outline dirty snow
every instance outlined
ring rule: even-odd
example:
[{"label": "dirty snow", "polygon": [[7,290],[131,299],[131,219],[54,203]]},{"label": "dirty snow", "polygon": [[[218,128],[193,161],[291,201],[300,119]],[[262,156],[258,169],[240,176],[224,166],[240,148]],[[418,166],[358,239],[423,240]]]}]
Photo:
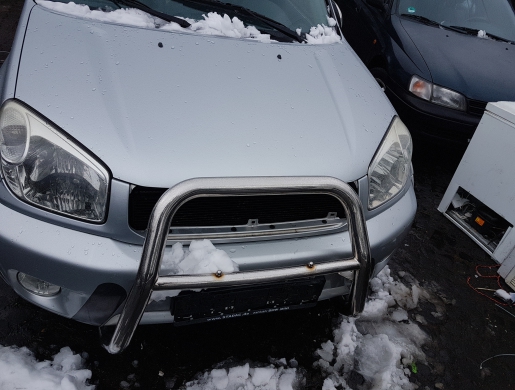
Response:
[{"label": "dirty snow", "polygon": [[[426,359],[421,347],[429,338],[416,324],[409,321],[408,311],[416,307],[420,299],[434,300],[432,294],[419,287],[417,282],[413,278],[413,286],[408,287],[392,278],[388,266],[378,276],[371,281],[372,294],[367,302],[364,312],[359,318],[341,316],[339,325],[334,331],[334,339],[324,342],[316,352],[318,359],[314,364],[314,369],[321,370],[325,378],[322,390],[352,390],[347,383],[352,371],[356,371],[363,376],[366,381],[362,388],[376,390],[408,390],[415,389],[415,385],[409,381],[411,370],[418,363],[425,363]],[[285,359],[271,359],[269,365],[252,368],[247,364],[228,368],[220,367],[211,370],[207,370],[185,385],[186,390],[256,389],[254,388],[288,390],[302,388],[305,381],[305,370],[298,368],[298,363],[293,359],[287,364]]]},{"label": "dirty snow", "polygon": [[314,365],[322,370],[327,376],[322,390],[351,389],[347,383],[353,370],[364,377],[370,389],[376,390],[385,389],[411,390],[416,388],[409,380],[412,364],[425,361],[425,356],[420,347],[427,341],[427,336],[416,324],[409,321],[407,311],[416,307],[420,299],[430,299],[430,294],[415,284],[410,288],[392,278],[388,266],[370,283],[373,293],[367,301],[364,312],[357,318],[342,316],[340,325],[334,332],[334,339],[322,344],[316,353],[320,358]]},{"label": "dirty snow", "polygon": [[[236,17],[231,18],[227,15],[223,15],[213,12],[203,15],[204,20],[195,20],[187,18],[181,18],[191,23],[190,27],[184,28],[173,22],[169,23],[163,20],[136,9],[117,9],[112,11],[90,10],[89,6],[73,3],[75,2],[62,3],[45,0],[35,0],[38,4],[52,10],[69,15],[106,22],[146,28],[156,28],[166,31],[175,31],[188,33],[192,32],[205,35],[215,35],[236,38],[252,39],[262,42],[271,42],[270,34],[262,34],[255,26],[245,26],[243,22]],[[333,27],[336,23],[333,18],[328,18],[329,27],[321,25],[312,28],[306,35],[307,44],[326,44],[338,42],[341,38]],[[300,28],[296,31],[300,36]]]},{"label": "dirty snow", "polygon": [[[171,251],[165,252],[161,266],[162,274],[170,275],[187,274],[211,274],[215,273],[219,270],[225,274],[239,271],[238,264],[232,261],[228,254],[224,250],[216,249],[210,240],[199,240],[191,242],[188,249],[185,249],[181,243],[177,243],[173,245]],[[165,299],[167,297],[177,295],[178,291],[154,291],[152,294],[152,300],[157,301]]]},{"label": "dirty snow", "polygon": [[[271,358],[271,364],[264,366],[250,367],[248,362],[244,365],[227,368],[218,368],[206,371],[194,380],[186,383],[184,387],[187,390],[207,390],[240,389],[251,390],[255,389],[266,390],[291,390],[296,389],[302,386],[304,379],[303,375],[299,373],[295,367],[288,367],[284,359],[276,360]],[[290,364],[294,366],[296,362],[292,360]]]},{"label": "dirty snow", "polygon": [[[366,304],[364,312],[358,318],[341,316],[338,325],[333,332],[333,339],[322,343],[315,352],[316,360],[311,370],[320,371],[325,379],[321,390],[354,390],[347,384],[353,371],[361,374],[366,382],[358,388],[377,390],[411,390],[417,387],[408,380],[417,363],[427,363],[421,347],[429,338],[410,318],[408,312],[416,307],[421,300],[427,300],[436,304],[435,315],[443,315],[444,306],[433,293],[420,287],[411,275],[403,273],[403,281],[410,283],[410,287],[392,278],[387,266],[370,284],[372,293]],[[38,362],[27,348],[0,347],[0,389],[5,390],[24,388],[35,390],[57,389],[76,390],[91,389],[95,387],[87,385],[87,379],[91,377],[91,371],[83,369],[83,359],[65,346],[51,361]],[[268,363],[239,363],[232,360],[219,363],[198,375],[181,388],[188,390],[255,390],[290,390],[303,388],[306,382],[306,369],[298,366],[296,359],[291,360],[270,358]],[[175,249],[167,258],[169,265],[175,266],[177,272],[212,269],[197,259],[209,257],[214,253],[213,257],[229,270],[231,266],[224,254],[219,253],[208,240],[193,242],[187,250],[177,243]],[[417,321],[424,318],[417,313],[413,318]]]},{"label": "dirty snow", "polygon": [[0,389],[5,390],[23,389],[38,390],[93,390],[96,386],[91,386],[86,384],[87,379],[91,378],[91,371],[83,368],[84,361],[80,355],[73,353],[69,347],[62,348],[59,353],[54,356],[52,361],[46,361],[38,362],[32,353],[25,347],[5,347],[0,345]]}]

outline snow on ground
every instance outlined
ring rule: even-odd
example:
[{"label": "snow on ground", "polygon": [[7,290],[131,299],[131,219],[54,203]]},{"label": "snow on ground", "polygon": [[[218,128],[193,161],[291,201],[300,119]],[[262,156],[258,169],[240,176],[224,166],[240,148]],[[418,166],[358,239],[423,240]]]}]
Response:
[{"label": "snow on ground", "polygon": [[[55,11],[69,15],[106,22],[146,28],[158,28],[164,31],[176,31],[190,33],[192,32],[205,35],[214,35],[257,40],[263,42],[271,42],[270,34],[262,34],[255,26],[245,26],[243,22],[236,17],[231,18],[227,15],[221,15],[215,12],[210,12],[203,16],[204,20],[196,20],[178,17],[189,22],[191,26],[184,28],[174,22],[167,22],[138,9],[118,9],[110,11],[92,10],[86,5],[78,4],[73,2],[63,3],[44,0],[37,0],[38,4]],[[328,18],[329,27],[321,25],[312,28],[306,35],[307,44],[329,44],[342,40],[333,27],[336,23],[333,18]]]},{"label": "snow on ground", "polygon": [[[377,277],[371,280],[370,285],[373,292],[367,301],[364,312],[358,318],[341,316],[339,324],[333,332],[333,339],[325,342],[315,351],[316,361],[311,370],[320,370],[325,379],[321,390],[353,390],[348,383],[353,372],[359,373],[365,380],[365,384],[359,387],[375,390],[411,390],[416,388],[409,380],[410,373],[416,370],[416,363],[427,363],[421,347],[428,339],[426,334],[413,322],[409,320],[407,311],[416,308],[421,299],[435,303],[436,311],[431,314],[437,317],[443,313],[443,306],[437,302],[434,295],[418,286],[416,280],[409,275],[402,273],[403,279],[411,281],[411,287],[394,280],[387,266]],[[35,390],[72,390],[95,389],[87,384],[87,379],[91,377],[91,371],[83,368],[83,359],[65,346],[51,361],[38,362],[27,348],[5,347],[0,346],[0,389],[5,390],[24,388]],[[295,390],[304,388],[307,371],[294,360],[272,359],[266,364],[228,361],[217,364],[214,369],[204,371],[182,387],[186,390]],[[194,241],[186,251],[179,243],[167,258],[167,264],[177,272],[210,271],[225,267],[226,272],[234,266],[225,252],[216,250],[210,241]],[[203,262],[207,259],[212,259],[215,267]]]},{"label": "snow on ground", "polygon": [[83,369],[83,360],[81,356],[72,352],[68,347],[62,348],[59,353],[54,356],[52,361],[46,361],[38,362],[32,353],[25,347],[20,348],[14,347],[4,347],[0,345],[0,389],[5,390],[25,389],[36,390],[93,390],[95,387],[86,384],[86,380],[90,378],[92,374],[90,370]]},{"label": "snow on ground", "polygon": [[[418,286],[415,280],[413,287],[408,287],[392,278],[388,266],[378,276],[371,281],[372,294],[367,302],[364,312],[357,318],[341,316],[339,325],[334,331],[334,339],[326,341],[315,353],[320,358],[314,364],[314,368],[321,370],[325,377],[322,390],[353,390],[347,383],[352,371],[357,372],[363,376],[366,382],[363,388],[375,390],[410,390],[416,387],[409,381],[409,377],[417,362],[426,363],[425,356],[420,347],[427,341],[427,336],[416,324],[409,321],[407,311],[416,308],[420,299],[434,300],[432,295]],[[304,370],[298,368],[295,359],[288,364],[285,359],[276,360],[272,359],[269,365],[250,367],[248,363],[243,365],[207,370],[183,387],[188,390],[237,390],[272,389],[284,390],[301,389],[305,381]]]},{"label": "snow on ground", "polygon": [[340,325],[334,332],[334,340],[323,343],[317,353],[320,359],[315,363],[327,376],[322,390],[333,390],[337,388],[351,389],[347,384],[351,372],[355,371],[362,375],[373,390],[392,389],[406,390],[416,388],[409,381],[409,377],[417,362],[425,363],[425,356],[420,347],[427,341],[427,335],[415,324],[408,320],[407,310],[413,309],[417,306],[419,299],[430,299],[430,294],[416,285],[409,288],[391,277],[389,268],[387,266],[379,275],[370,282],[373,293],[369,298],[362,314],[357,318],[342,316]]},{"label": "snow on ground", "polygon": [[[302,375],[297,372],[297,368],[287,366],[285,359],[277,360],[266,366],[252,367],[248,364],[227,368],[217,368],[203,373],[196,379],[185,384],[184,389],[189,390],[249,390],[259,389],[260,390],[292,390],[302,387],[304,379]],[[295,360],[290,363],[295,366]]]}]

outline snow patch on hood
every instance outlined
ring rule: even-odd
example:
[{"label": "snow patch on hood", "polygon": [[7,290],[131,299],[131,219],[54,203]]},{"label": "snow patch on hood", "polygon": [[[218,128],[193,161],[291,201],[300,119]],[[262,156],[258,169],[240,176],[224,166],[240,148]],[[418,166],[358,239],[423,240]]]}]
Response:
[{"label": "snow patch on hood", "polygon": [[52,10],[69,15],[105,22],[124,24],[137,27],[152,28],[156,28],[156,18],[142,11],[135,9],[119,9],[108,12],[106,12],[99,10],[91,10],[87,5],[77,4],[73,2],[65,3],[56,2],[44,0],[37,0],[36,2],[40,5]]},{"label": "snow patch on hood", "polygon": [[307,44],[329,44],[338,42],[342,39],[337,33],[334,28],[323,25],[319,25],[315,27],[311,27],[310,32],[306,34]]},{"label": "snow patch on hood", "polygon": [[258,29],[253,26],[245,26],[243,22],[236,17],[231,18],[226,14],[222,16],[215,12],[210,12],[206,15],[203,15],[204,19],[199,21],[187,18],[185,19],[192,25],[186,29],[175,23],[171,22],[160,27],[161,30],[170,31],[174,31],[189,32],[193,31],[200,34],[225,36],[235,38],[239,38],[254,39],[263,42],[271,42],[270,35],[261,33]]},{"label": "snow patch on hood", "polygon": [[[168,22],[137,9],[118,9],[111,11],[92,10],[86,5],[77,4],[73,2],[63,3],[44,0],[36,0],[37,4],[49,9],[69,15],[100,21],[146,28],[157,28],[164,31],[193,32],[205,35],[213,35],[256,40],[262,42],[271,42],[270,34],[262,34],[255,26],[245,26],[243,22],[236,17],[231,18],[227,15],[221,15],[215,12],[210,12],[203,16],[204,20],[177,17],[185,20],[192,25],[185,28],[174,22]],[[333,27],[336,23],[333,18],[328,18],[328,23],[331,27],[320,25],[311,28],[310,32],[306,34],[307,44],[328,44],[338,42],[342,39]]]}]

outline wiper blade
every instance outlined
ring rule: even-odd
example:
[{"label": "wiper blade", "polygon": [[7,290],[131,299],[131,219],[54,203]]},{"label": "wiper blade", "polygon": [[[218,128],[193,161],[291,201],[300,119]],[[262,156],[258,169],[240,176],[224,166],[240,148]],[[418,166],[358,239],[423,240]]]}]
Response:
[{"label": "wiper blade", "polygon": [[437,22],[426,17],[420,15],[408,14],[404,13],[400,15],[403,16],[413,19],[428,25],[440,26],[440,23]]},{"label": "wiper blade", "polygon": [[[477,36],[479,32],[482,30],[461,26],[443,26],[455,31],[464,33],[465,34]],[[494,35],[485,31],[486,36],[495,40],[497,40],[510,43],[514,43],[514,42],[508,39]]]},{"label": "wiper blade", "polygon": [[168,22],[174,22],[180,25],[181,27],[186,28],[191,26],[191,24],[185,20],[156,10],[137,0],[110,0],[115,4],[120,7],[120,3],[121,4],[134,8],[138,9],[158,18],[162,19]]},{"label": "wiper blade", "polygon": [[237,15],[242,14],[247,15],[256,19],[300,43],[304,42],[304,39],[297,34],[297,33],[286,26],[266,16],[241,6],[216,0],[174,0],[185,5],[196,4],[206,5],[226,11],[231,10],[233,14]]},{"label": "wiper blade", "polygon": [[455,31],[470,35],[477,35],[480,30],[462,26],[454,26],[450,25],[452,26],[445,26],[448,28]]}]

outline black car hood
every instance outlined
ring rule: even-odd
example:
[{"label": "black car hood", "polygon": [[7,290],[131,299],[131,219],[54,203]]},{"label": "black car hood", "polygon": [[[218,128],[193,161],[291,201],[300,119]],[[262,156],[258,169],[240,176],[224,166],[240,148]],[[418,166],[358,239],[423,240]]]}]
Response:
[{"label": "black car hood", "polygon": [[434,83],[460,92],[469,98],[485,101],[515,101],[515,93],[515,45],[508,43],[481,38],[452,31],[437,27],[425,25],[417,22],[401,18],[402,25],[425,60],[432,76]]}]

